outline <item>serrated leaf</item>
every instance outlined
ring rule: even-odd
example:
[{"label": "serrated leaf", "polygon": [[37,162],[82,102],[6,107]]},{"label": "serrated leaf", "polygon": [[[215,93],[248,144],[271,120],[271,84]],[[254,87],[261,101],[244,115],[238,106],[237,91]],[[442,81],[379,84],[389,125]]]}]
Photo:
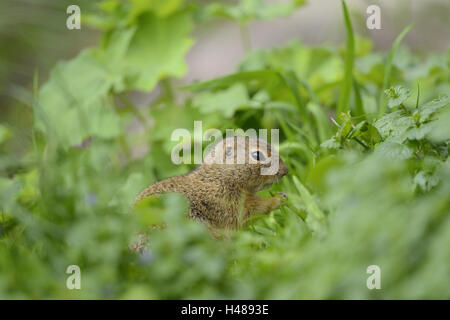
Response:
[{"label": "serrated leaf", "polygon": [[434,113],[443,108],[449,105],[450,105],[450,98],[446,95],[438,99],[435,99],[421,106],[418,111],[420,116],[420,122],[424,122],[430,119],[430,118]]},{"label": "serrated leaf", "polygon": [[420,171],[415,175],[413,180],[415,184],[419,186],[422,190],[423,191],[429,191],[438,184],[440,180],[438,176],[435,174],[424,171]]},{"label": "serrated leaf", "polygon": [[382,157],[384,159],[394,160],[398,159],[399,160],[403,160],[411,158],[413,154],[413,150],[407,146],[403,144],[391,141],[385,141],[376,147],[375,151],[375,155]]},{"label": "serrated leaf", "polygon": [[123,64],[131,75],[128,81],[128,85],[133,88],[140,90],[152,90],[160,79],[168,76],[179,77],[183,76],[187,69],[184,57],[187,52],[193,44],[193,39],[189,37],[193,25],[190,16],[186,13],[177,13],[164,18],[158,17],[150,13],[148,13],[139,17],[137,24],[137,29],[130,42],[129,48],[124,58]]},{"label": "serrated leaf", "polygon": [[392,112],[383,116],[383,117],[376,121],[374,125],[385,140],[388,136],[399,136],[403,134],[410,128],[415,127],[416,124],[412,118],[404,115],[403,111],[397,110],[399,111]]},{"label": "serrated leaf", "polygon": [[392,87],[389,89],[385,90],[385,94],[387,95],[388,99],[388,106],[389,108],[393,108],[398,106],[404,102],[410,95],[411,97],[411,90],[402,86],[395,86],[397,87]]},{"label": "serrated leaf", "polygon": [[120,133],[119,121],[116,113],[105,101],[108,92],[118,82],[117,77],[111,77],[97,58],[94,50],[85,50],[81,54],[71,61],[59,63],[51,72],[49,81],[43,85],[39,93],[35,123],[35,127],[58,141],[65,147],[76,144],[88,137],[98,135],[105,137],[112,137]]},{"label": "serrated leaf", "polygon": [[341,147],[341,143],[334,137],[333,137],[329,139],[323,142],[322,142],[320,146],[323,148],[330,149],[332,150],[337,149]]},{"label": "serrated leaf", "polygon": [[433,127],[427,124],[423,124],[419,127],[414,127],[409,129],[404,135],[407,139],[412,140],[421,140],[425,138],[431,131]]}]

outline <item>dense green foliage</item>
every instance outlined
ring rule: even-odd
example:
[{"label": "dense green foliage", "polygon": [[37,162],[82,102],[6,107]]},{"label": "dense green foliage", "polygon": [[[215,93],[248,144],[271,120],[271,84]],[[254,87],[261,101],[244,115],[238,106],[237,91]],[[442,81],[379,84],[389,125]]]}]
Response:
[{"label": "dense green foliage", "polygon": [[[36,76],[33,104],[34,119],[33,144],[19,164],[2,149],[3,144],[14,137],[6,125],[0,126],[0,298],[265,298],[274,299],[313,298],[450,298],[450,161],[448,157],[450,134],[449,68],[450,54],[419,56],[397,44],[389,54],[372,51],[370,41],[354,34],[349,16],[344,5],[343,21],[347,28],[347,44],[342,47],[310,47],[296,41],[279,48],[249,52],[236,71],[228,76],[182,88],[174,86],[171,78],[184,76],[187,68],[184,57],[195,41],[190,34],[195,26],[221,16],[240,23],[243,30],[251,19],[266,19],[290,13],[301,1],[267,7],[257,0],[246,0],[236,7],[217,3],[201,7],[190,1],[129,1],[107,0],[86,21],[104,31],[101,44],[83,51],[75,59],[58,63],[43,85]],[[194,120],[203,120],[203,130],[210,128],[280,128],[280,153],[291,173],[263,195],[282,190],[290,196],[287,205],[269,215],[255,219],[248,228],[234,232],[229,240],[218,241],[212,238],[203,226],[185,218],[186,206],[184,199],[173,195],[143,203],[132,213],[130,207],[136,194],[144,187],[157,180],[189,171],[193,166],[171,164],[170,153],[176,142],[169,140],[175,128],[192,130]],[[167,228],[150,232],[150,249],[139,256],[128,251],[128,243],[136,239],[136,232],[163,220]],[[160,93],[148,108],[136,107],[130,98],[134,90],[154,91],[157,85]],[[66,267],[74,264],[81,267],[82,290],[66,289]],[[367,290],[368,265],[379,265],[382,271],[382,290]]]}]

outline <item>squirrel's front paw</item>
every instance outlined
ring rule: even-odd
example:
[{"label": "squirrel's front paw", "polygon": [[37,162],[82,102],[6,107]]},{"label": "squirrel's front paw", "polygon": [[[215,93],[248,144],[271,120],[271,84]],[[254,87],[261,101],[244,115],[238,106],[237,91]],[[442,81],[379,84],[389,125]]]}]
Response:
[{"label": "squirrel's front paw", "polygon": [[288,198],[287,194],[283,192],[277,192],[277,194],[276,196],[272,198],[272,206],[271,210],[273,210],[277,209],[281,206],[285,204]]},{"label": "squirrel's front paw", "polygon": [[288,199],[288,195],[286,193],[282,192],[277,192],[277,197],[275,197],[279,200],[279,204],[278,207],[282,205],[286,204],[286,203]]}]

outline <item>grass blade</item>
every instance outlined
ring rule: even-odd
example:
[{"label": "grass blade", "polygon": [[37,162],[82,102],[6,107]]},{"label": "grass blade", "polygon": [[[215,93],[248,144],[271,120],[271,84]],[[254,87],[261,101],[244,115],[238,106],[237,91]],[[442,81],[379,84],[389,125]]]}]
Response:
[{"label": "grass blade", "polygon": [[347,37],[346,45],[345,62],[345,71],[340,93],[337,110],[337,114],[340,114],[341,112],[345,112],[349,109],[350,97],[353,81],[353,69],[354,63],[355,47],[354,34],[349,13],[346,4],[344,0],[342,0],[343,11],[344,15],[345,24]]},{"label": "grass blade", "polygon": [[392,67],[392,62],[396,52],[401,42],[406,35],[412,28],[413,24],[408,25],[399,35],[394,42],[392,47],[389,53],[387,62],[385,68],[384,72],[383,85],[381,89],[379,99],[380,107],[378,115],[380,118],[385,112],[387,101],[384,92],[388,87],[390,83],[390,75]]},{"label": "grass blade", "polygon": [[307,208],[309,213],[311,213],[314,217],[320,221],[324,221],[325,215],[321,210],[314,200],[310,193],[298,179],[296,176],[293,176],[293,181],[303,200]]},{"label": "grass blade", "polygon": [[356,122],[361,122],[359,121],[365,120],[366,117],[363,105],[362,96],[361,98],[360,86],[356,79],[353,79],[354,94],[355,102],[354,116],[357,118]]},{"label": "grass blade", "polygon": [[245,82],[255,80],[260,80],[274,78],[278,78],[279,76],[277,73],[271,70],[259,70],[255,71],[248,71],[240,72],[211,80],[201,82],[197,82],[190,85],[180,87],[179,89],[195,91],[208,90],[214,89],[219,87],[223,87],[231,85],[237,82]]},{"label": "grass blade", "polygon": [[416,106],[416,110],[419,106],[420,94],[420,83],[418,80],[417,87],[417,93]]}]

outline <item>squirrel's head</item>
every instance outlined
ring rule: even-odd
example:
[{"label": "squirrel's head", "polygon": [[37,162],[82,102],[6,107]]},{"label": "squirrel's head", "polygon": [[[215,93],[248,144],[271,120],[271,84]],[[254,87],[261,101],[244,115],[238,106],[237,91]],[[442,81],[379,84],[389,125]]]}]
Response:
[{"label": "squirrel's head", "polygon": [[267,188],[275,182],[279,181],[282,177],[288,173],[288,168],[281,159],[277,151],[268,143],[261,139],[239,136],[235,136],[224,139],[213,145],[204,158],[203,166],[208,169],[217,170],[221,170],[224,176],[238,183],[242,183],[245,189],[249,191],[254,192]]}]

